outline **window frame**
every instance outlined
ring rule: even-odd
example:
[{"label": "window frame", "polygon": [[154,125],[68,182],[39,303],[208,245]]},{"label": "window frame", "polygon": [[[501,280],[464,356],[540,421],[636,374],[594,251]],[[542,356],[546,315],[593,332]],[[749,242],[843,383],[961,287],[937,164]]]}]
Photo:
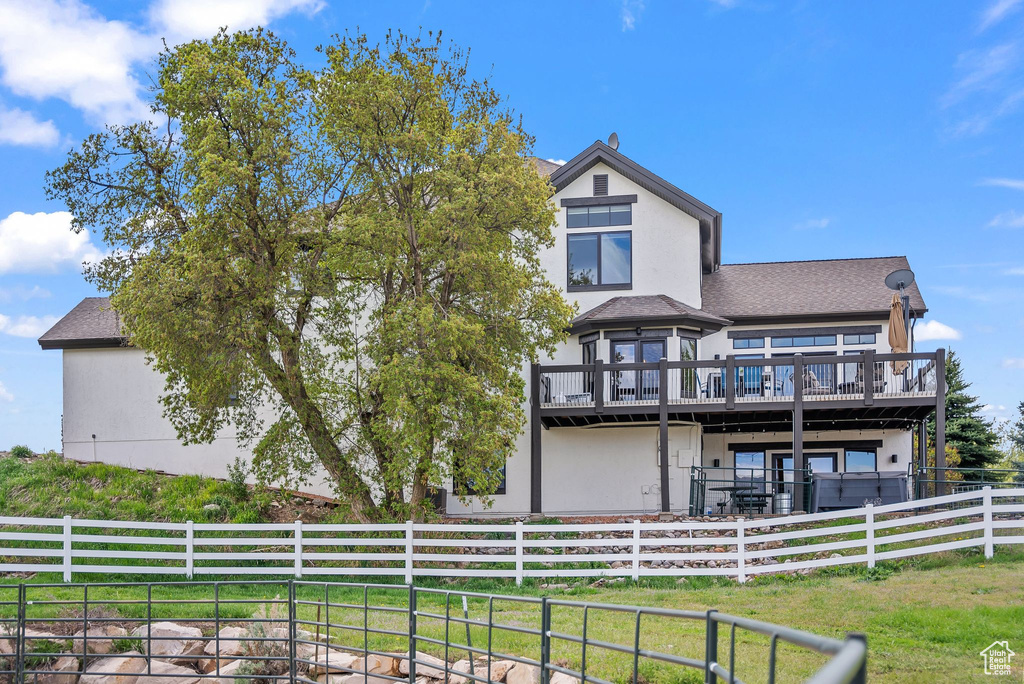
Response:
[{"label": "window frame", "polygon": [[[844,457],[843,472],[848,473],[855,472],[878,472],[878,452],[877,448],[844,448],[843,453]],[[850,470],[849,465],[849,456],[850,452],[872,454],[874,462],[874,467],[869,470]]]},{"label": "window frame", "polygon": [[[835,333],[830,335],[797,335],[771,336],[771,348],[792,348],[837,346],[838,342],[838,337]],[[797,344],[796,341],[809,338],[811,343],[805,343]],[[831,342],[820,342],[819,339],[831,339]],[[785,343],[786,339],[790,342]]]},{"label": "window frame", "polygon": [[[612,203],[580,206],[566,207],[566,219],[565,224],[567,229],[572,230],[591,228],[613,228],[632,225],[632,203],[619,203]],[[585,225],[570,225],[569,215],[571,210],[576,210],[580,214],[579,210],[585,210],[588,219]],[[625,207],[626,211],[621,213],[628,214],[628,220],[624,223],[611,223],[610,219],[613,207]],[[591,210],[599,210],[605,209],[608,216],[609,223],[593,224],[590,220]]]},{"label": "window frame", "polygon": [[[732,340],[733,344],[733,349],[761,349],[765,348],[765,339],[762,337],[752,337],[750,338],[735,338]],[[750,344],[755,341],[759,342],[759,344]]]},{"label": "window frame", "polygon": [[[585,233],[573,233],[567,236],[566,248],[566,291],[571,292],[582,291],[627,290],[632,289],[633,263],[632,230],[625,231],[604,231]],[[602,284],[603,272],[603,238],[603,236],[626,235],[629,239],[629,281],[625,283]],[[590,285],[574,285],[570,283],[571,251],[571,243],[573,238],[590,237],[597,236],[597,283]]]},{"label": "window frame", "polygon": [[[461,487],[462,493],[467,496],[479,496],[477,490],[467,481],[457,479],[453,484],[454,493],[458,495]],[[502,477],[501,484],[491,496],[505,495],[507,492],[507,462],[501,466]]]},{"label": "window frame", "polygon": [[[843,334],[843,344],[851,346],[856,345],[871,345],[876,344],[876,333],[856,333],[852,334]],[[869,341],[864,340],[865,337],[870,337]],[[858,341],[851,341],[851,338],[856,338]]]}]

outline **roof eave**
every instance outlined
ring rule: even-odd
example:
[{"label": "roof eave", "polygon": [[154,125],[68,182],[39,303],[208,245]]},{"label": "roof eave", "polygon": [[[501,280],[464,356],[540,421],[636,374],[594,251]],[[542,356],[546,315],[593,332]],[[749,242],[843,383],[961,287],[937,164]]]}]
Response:
[{"label": "roof eave", "polygon": [[90,338],[68,339],[51,339],[39,338],[37,341],[42,350],[51,350],[105,348],[128,347],[127,339],[123,337],[118,337],[114,338]]},{"label": "roof eave", "polygon": [[599,330],[639,327],[662,326],[670,327],[677,326],[696,328],[704,334],[716,332],[731,324],[731,321],[712,316],[703,316],[681,314],[666,316],[643,316],[623,318],[612,318],[575,321],[569,329],[569,333],[573,335]]}]

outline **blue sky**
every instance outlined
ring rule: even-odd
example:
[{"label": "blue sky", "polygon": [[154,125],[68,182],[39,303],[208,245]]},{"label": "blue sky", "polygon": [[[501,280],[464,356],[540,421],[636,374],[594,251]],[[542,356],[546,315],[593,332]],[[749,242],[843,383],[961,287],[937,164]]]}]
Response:
[{"label": "blue sky", "polygon": [[538,156],[567,160],[594,140],[618,131],[622,152],[724,213],[724,261],[737,262],[907,254],[931,311],[921,347],[950,346],[962,355],[968,376],[992,417],[1008,416],[1024,397],[1024,113],[1024,0],[977,2],[774,2],[770,0],[596,0],[592,2],[328,2],[324,0],[164,0],[105,2],[0,0],[0,448],[23,442],[37,449],[60,447],[61,353],[40,351],[35,338],[83,297],[98,294],[80,275],[80,262],[100,256],[106,248],[96,235],[72,236],[63,207],[44,198],[43,173],[61,163],[69,147],[105,123],[138,118],[161,36],[172,42],[211,35],[218,26],[269,25],[312,64],[318,60],[313,47],[350,28],[380,39],[388,28],[436,30],[471,50],[475,74],[488,75],[536,136]]}]

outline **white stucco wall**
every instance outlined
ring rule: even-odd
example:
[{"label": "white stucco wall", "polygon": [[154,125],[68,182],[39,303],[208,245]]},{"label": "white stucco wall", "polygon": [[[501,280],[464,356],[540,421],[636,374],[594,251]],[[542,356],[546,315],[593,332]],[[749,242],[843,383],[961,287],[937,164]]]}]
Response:
[{"label": "white stucco wall", "polygon": [[[65,457],[83,461],[97,461],[141,469],[150,468],[176,474],[199,474],[222,478],[227,476],[227,467],[239,456],[248,462],[251,453],[236,441],[234,430],[224,429],[212,443],[185,446],[178,440],[173,426],[162,414],[162,406],[159,401],[164,385],[163,377],[145,362],[145,352],[132,348],[63,350],[63,444]],[[319,483],[306,489],[315,493],[330,494],[330,488]]]}]

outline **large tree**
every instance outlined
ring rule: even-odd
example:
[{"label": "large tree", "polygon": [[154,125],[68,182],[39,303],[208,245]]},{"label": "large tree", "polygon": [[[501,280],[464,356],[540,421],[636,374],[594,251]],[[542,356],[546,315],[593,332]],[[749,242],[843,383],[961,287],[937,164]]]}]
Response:
[{"label": "large tree", "polygon": [[499,485],[500,470],[524,424],[522,366],[562,339],[572,312],[539,266],[538,251],[553,243],[551,188],[531,164],[532,139],[488,82],[470,79],[465,54],[435,37],[411,39],[399,33],[374,46],[363,36],[344,36],[323,50],[326,65],[315,71],[304,68],[283,41],[260,29],[182,45],[161,53],[152,105],[153,121],[114,127],[90,137],[47,177],[49,194],[68,204],[76,230],[97,229],[114,251],[86,275],[110,295],[130,342],[146,351],[166,378],[164,410],[185,442],[207,442],[229,425],[253,445],[255,467],[262,477],[293,482],[325,468],[358,521],[422,515],[428,486],[450,475],[486,496]]},{"label": "large tree", "polygon": [[[966,393],[972,384],[965,380],[959,356],[951,349],[946,360],[945,377],[946,386],[945,409],[946,428],[945,437],[947,445],[953,446],[960,455],[960,466],[966,468],[982,468],[999,460],[1000,454],[996,447],[999,440],[991,422],[983,417],[981,404],[976,397]],[[934,444],[935,430],[934,416],[929,419],[928,430],[930,441]]]}]

